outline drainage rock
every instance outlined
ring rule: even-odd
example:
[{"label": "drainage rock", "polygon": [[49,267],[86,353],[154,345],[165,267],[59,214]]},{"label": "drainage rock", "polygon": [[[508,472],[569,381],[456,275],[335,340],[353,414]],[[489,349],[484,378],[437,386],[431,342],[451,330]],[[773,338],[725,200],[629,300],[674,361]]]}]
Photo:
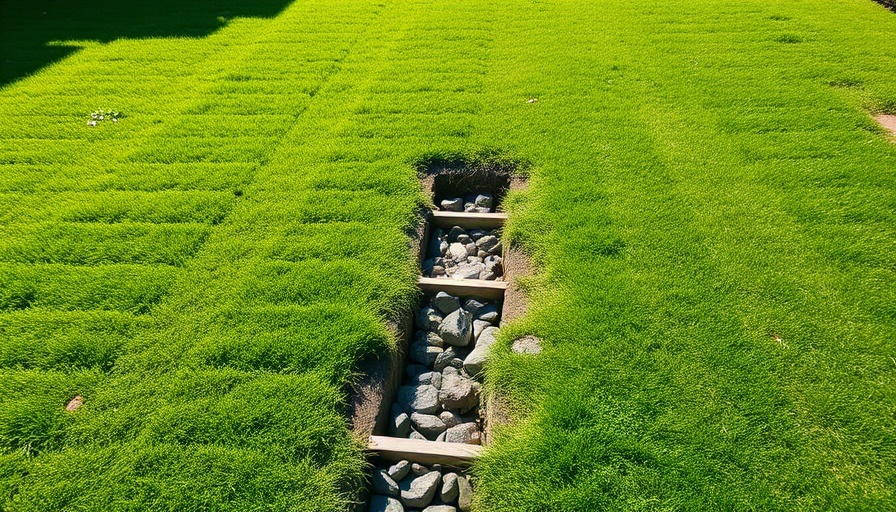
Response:
[{"label": "drainage rock", "polygon": [[372,479],[373,491],[379,494],[398,497],[399,493],[399,489],[398,485],[388,474],[386,470],[379,469],[374,471]]},{"label": "drainage rock", "polygon": [[444,318],[444,319],[438,326],[438,333],[443,340],[450,345],[458,346],[462,347],[468,345],[472,334],[472,315],[466,311],[458,309]]},{"label": "drainage rock", "polygon": [[426,414],[432,414],[438,411],[439,407],[439,390],[431,385],[421,385],[417,386],[400,386],[398,394],[398,402],[411,411]]},{"label": "drainage rock", "polygon": [[369,512],[405,512],[405,510],[401,503],[397,499],[390,497],[378,495],[375,495],[371,497],[369,508]]},{"label": "drainage rock", "polygon": [[411,480],[406,486],[401,488],[400,497],[402,504],[408,507],[424,508],[430,504],[438,489],[438,486],[441,481],[441,474],[435,470],[424,475]]}]

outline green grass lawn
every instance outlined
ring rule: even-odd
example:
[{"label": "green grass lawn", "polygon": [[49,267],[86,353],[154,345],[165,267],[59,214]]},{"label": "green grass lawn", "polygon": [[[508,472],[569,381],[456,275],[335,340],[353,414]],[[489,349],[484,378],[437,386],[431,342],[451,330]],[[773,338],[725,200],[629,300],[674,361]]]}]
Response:
[{"label": "green grass lawn", "polygon": [[[506,330],[487,372],[487,386],[507,400],[513,416],[475,467],[479,510],[884,510],[896,508],[896,149],[867,113],[896,110],[896,15],[869,0],[602,2],[367,1],[225,2],[211,9],[165,1],[156,9],[94,0],[83,8],[15,0],[2,4],[0,198],[0,496],[5,510],[343,510],[357,495],[365,459],[347,430],[343,403],[360,359],[393,346],[385,322],[413,303],[415,275],[406,238],[423,200],[414,165],[425,158],[498,153],[530,164],[530,188],[509,198],[508,236],[531,253],[539,272],[525,283],[531,294],[530,313]],[[538,357],[513,356],[507,348],[515,333],[542,336],[547,350]],[[86,126],[97,108],[124,111],[120,122]],[[63,408],[77,394],[85,404],[73,413]]]}]

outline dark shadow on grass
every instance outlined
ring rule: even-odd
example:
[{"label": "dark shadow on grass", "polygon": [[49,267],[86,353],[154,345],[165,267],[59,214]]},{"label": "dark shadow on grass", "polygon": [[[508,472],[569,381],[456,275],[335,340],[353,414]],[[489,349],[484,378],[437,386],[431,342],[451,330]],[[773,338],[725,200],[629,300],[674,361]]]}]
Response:
[{"label": "dark shadow on grass", "polygon": [[63,45],[53,42],[80,41],[88,40],[105,43],[121,38],[174,37],[204,37],[225,25],[228,20],[237,17],[272,17],[278,14],[291,0],[217,0],[213,2],[178,0],[0,0],[0,87],[32,74],[76,51],[79,47],[75,45]]}]

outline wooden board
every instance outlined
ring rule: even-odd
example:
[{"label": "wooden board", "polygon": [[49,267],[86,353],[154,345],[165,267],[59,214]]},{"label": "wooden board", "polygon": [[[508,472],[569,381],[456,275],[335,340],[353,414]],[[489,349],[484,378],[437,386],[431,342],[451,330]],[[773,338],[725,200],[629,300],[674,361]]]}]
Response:
[{"label": "wooden board", "polygon": [[437,226],[444,228],[449,228],[454,226],[458,226],[465,229],[479,228],[486,229],[493,229],[502,227],[507,217],[507,213],[474,213],[460,212],[432,211],[432,222]]},{"label": "wooden board", "polygon": [[462,280],[458,280],[447,278],[434,278],[420,277],[418,280],[418,286],[425,294],[432,295],[442,291],[457,297],[477,297],[488,300],[501,301],[509,285],[506,281],[492,281],[468,279]]},{"label": "wooden board", "polygon": [[424,464],[442,464],[448,466],[467,466],[481,453],[481,446],[458,443],[451,443],[381,436],[370,436],[368,450],[385,459],[393,461],[407,460]]}]

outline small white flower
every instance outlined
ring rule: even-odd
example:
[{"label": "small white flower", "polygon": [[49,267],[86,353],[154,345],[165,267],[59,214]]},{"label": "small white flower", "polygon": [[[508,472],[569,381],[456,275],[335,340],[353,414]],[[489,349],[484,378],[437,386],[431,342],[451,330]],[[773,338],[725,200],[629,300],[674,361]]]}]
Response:
[{"label": "small white flower", "polygon": [[90,126],[94,127],[97,126],[97,122],[92,120],[87,122],[87,125]]}]

